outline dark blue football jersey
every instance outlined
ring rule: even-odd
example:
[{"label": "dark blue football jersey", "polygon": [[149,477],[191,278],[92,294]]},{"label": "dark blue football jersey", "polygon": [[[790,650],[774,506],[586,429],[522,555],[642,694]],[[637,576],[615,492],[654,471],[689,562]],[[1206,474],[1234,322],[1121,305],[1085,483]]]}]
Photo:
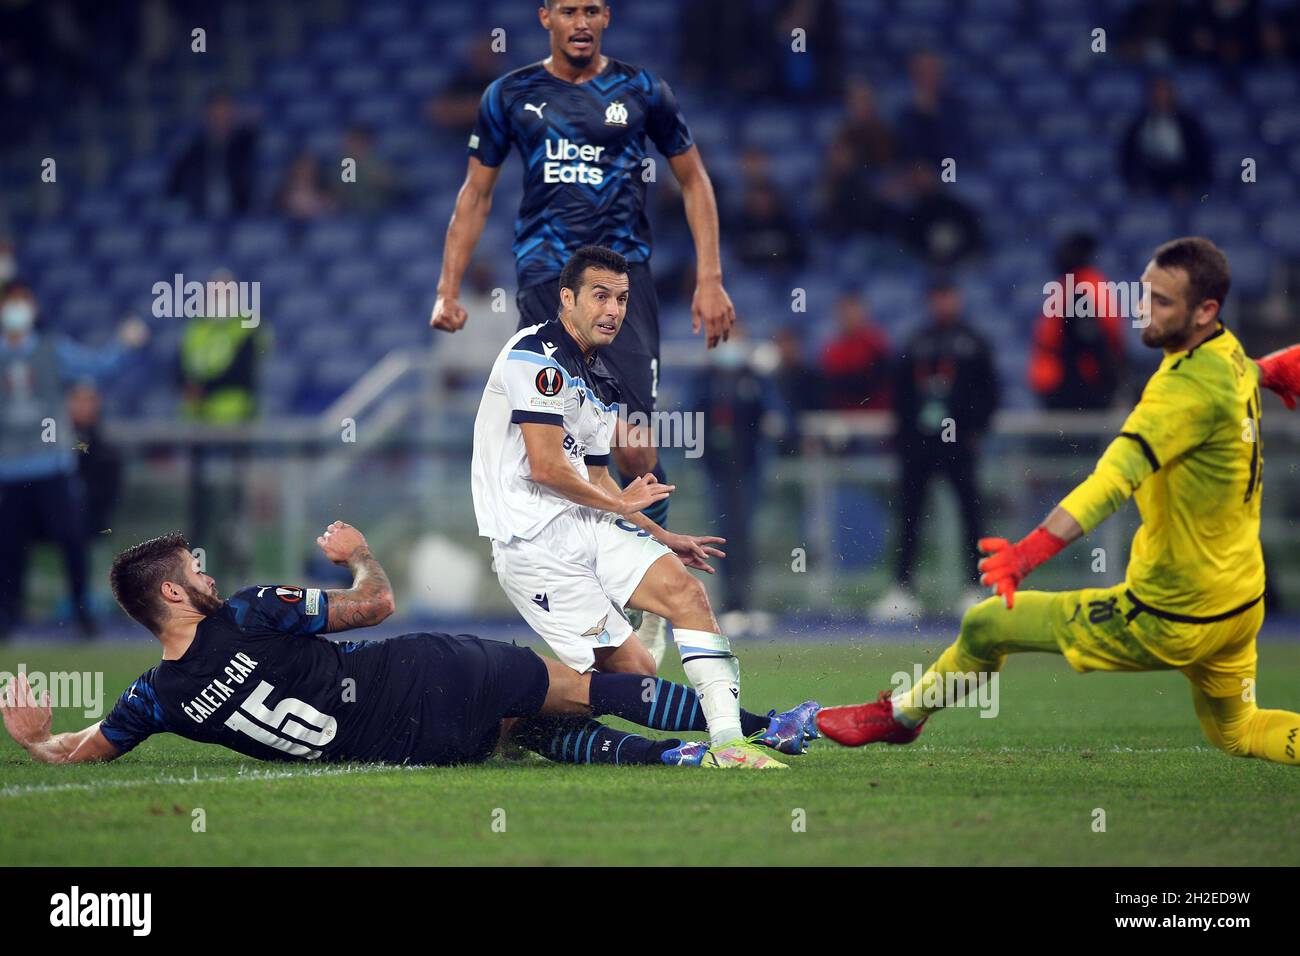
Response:
[{"label": "dark blue football jersey", "polygon": [[520,290],[557,277],[569,255],[583,244],[599,244],[613,249],[633,262],[648,262],[651,249],[650,227],[645,213],[645,165],[647,136],[664,156],[676,156],[693,146],[691,134],[668,84],[647,70],[610,58],[603,73],[578,85],[555,77],[539,62],[508,73],[491,83],[483,94],[467,151],[485,166],[498,167],[514,146],[524,163],[524,195],[515,224],[514,250]]},{"label": "dark blue football jersey", "polygon": [[399,638],[385,641],[335,642],[319,635],[327,624],[327,596],[321,590],[263,585],[240,590],[198,625],[194,641],[179,660],[164,660],[143,674],[123,693],[99,729],[120,752],[129,751],[151,734],[169,732],[203,743],[218,744],[260,760],[381,761],[395,763],[426,757],[434,733],[422,702],[430,682],[428,668],[404,666],[413,658],[414,642]]}]

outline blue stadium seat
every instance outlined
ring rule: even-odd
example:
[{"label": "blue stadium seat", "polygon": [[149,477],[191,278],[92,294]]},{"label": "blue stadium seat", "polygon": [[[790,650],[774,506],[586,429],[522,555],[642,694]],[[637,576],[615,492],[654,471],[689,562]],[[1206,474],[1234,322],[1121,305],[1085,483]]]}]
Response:
[{"label": "blue stadium seat", "polygon": [[321,270],[327,286],[332,293],[343,295],[351,295],[379,285],[381,281],[381,271],[379,265],[372,256],[338,256],[322,262]]},{"label": "blue stadium seat", "polygon": [[365,245],[365,229],[361,224],[342,220],[323,220],[306,225],[302,246],[305,251],[317,256],[362,256]]},{"label": "blue stadium seat", "polygon": [[1293,70],[1282,68],[1272,68],[1248,72],[1244,79],[1244,90],[1248,99],[1261,109],[1268,109],[1290,103],[1293,109],[1300,94],[1300,81]]},{"label": "blue stadium seat", "polygon": [[268,259],[280,254],[289,246],[289,230],[287,224],[278,220],[250,220],[238,224],[233,227],[230,234],[230,252],[236,258],[248,260]]},{"label": "blue stadium seat", "polygon": [[75,227],[59,221],[42,222],[21,238],[20,247],[18,253],[21,261],[28,264],[41,264],[66,259],[74,255],[78,246],[78,233]]},{"label": "blue stadium seat", "polygon": [[92,254],[107,259],[118,260],[143,254],[146,250],[150,238],[142,227],[125,223],[102,225],[92,236],[90,247]]},{"label": "blue stadium seat", "polygon": [[1269,215],[1263,224],[1261,235],[1271,249],[1284,253],[1292,257],[1300,257],[1300,208],[1292,207],[1277,210]]},{"label": "blue stadium seat", "polygon": [[202,222],[193,222],[171,226],[161,233],[158,242],[158,253],[165,256],[192,257],[211,255],[215,249],[217,237],[217,231],[211,224]]}]

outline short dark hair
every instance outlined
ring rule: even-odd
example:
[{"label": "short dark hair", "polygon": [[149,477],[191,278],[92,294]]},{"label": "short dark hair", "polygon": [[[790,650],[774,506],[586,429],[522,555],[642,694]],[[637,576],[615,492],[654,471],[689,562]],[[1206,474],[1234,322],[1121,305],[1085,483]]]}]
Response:
[{"label": "short dark hair", "polygon": [[34,299],[35,295],[34,288],[24,279],[16,276],[12,278],[6,283],[0,284],[0,300],[7,298],[14,293],[25,292]]},{"label": "short dark hair", "polygon": [[1057,244],[1056,255],[1057,272],[1068,273],[1090,266],[1095,258],[1097,247],[1097,238],[1092,232],[1082,230],[1069,233]]},{"label": "short dark hair", "polygon": [[565,263],[559,279],[559,288],[572,290],[576,298],[581,286],[585,271],[591,267],[605,268],[615,273],[624,275],[628,274],[628,263],[624,256],[606,247],[593,245],[580,247]]},{"label": "short dark hair", "polygon": [[165,606],[159,594],[160,584],[170,579],[180,584],[184,575],[186,558],[182,558],[178,552],[190,553],[190,544],[182,532],[176,531],[153,538],[129,548],[117,555],[110,570],[110,583],[114,597],[123,610],[134,620],[155,634],[159,634],[165,621]]},{"label": "short dark hair", "polygon": [[1183,237],[1164,243],[1156,249],[1153,258],[1157,267],[1165,269],[1182,269],[1187,273],[1189,304],[1194,308],[1208,300],[1217,301],[1221,307],[1231,287],[1231,277],[1227,257],[1214,243],[1203,237]]}]

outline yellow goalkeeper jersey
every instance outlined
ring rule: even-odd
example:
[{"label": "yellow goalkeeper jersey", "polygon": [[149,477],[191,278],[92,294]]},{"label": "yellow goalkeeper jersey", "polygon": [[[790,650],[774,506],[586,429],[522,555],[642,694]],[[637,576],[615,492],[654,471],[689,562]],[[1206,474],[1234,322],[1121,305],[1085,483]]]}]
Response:
[{"label": "yellow goalkeeper jersey", "polygon": [[1060,503],[1088,533],[1133,495],[1143,519],[1132,544],[1125,582],[1138,608],[1169,619],[1191,623],[1227,617],[1260,600],[1266,580],[1259,537],[1263,456],[1257,364],[1246,356],[1237,338],[1221,325],[1212,336],[1191,350],[1166,355],[1116,438],[1100,458],[1093,473]]}]

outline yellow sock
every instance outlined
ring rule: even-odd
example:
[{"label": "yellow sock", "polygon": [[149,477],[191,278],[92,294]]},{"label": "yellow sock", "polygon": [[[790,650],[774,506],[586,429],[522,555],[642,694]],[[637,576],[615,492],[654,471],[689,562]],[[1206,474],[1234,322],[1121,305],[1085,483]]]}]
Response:
[{"label": "yellow sock", "polygon": [[1253,701],[1243,701],[1239,697],[1212,698],[1193,687],[1193,699],[1198,719],[1208,740],[1220,749],[1232,755],[1257,757],[1284,764],[1300,765],[1300,714],[1282,710],[1260,710]]},{"label": "yellow sock", "polygon": [[1300,714],[1281,710],[1258,710],[1253,717],[1250,726],[1250,755],[1283,764],[1300,765]]},{"label": "yellow sock", "polygon": [[[959,639],[946,649],[922,677],[920,682],[909,690],[893,697],[896,713],[913,726],[945,705],[941,704],[925,706],[924,701],[943,701],[945,696],[943,692],[948,674],[989,673],[1001,669],[1002,657],[992,660],[977,657],[966,650]],[[927,690],[937,684],[939,690]]]}]

